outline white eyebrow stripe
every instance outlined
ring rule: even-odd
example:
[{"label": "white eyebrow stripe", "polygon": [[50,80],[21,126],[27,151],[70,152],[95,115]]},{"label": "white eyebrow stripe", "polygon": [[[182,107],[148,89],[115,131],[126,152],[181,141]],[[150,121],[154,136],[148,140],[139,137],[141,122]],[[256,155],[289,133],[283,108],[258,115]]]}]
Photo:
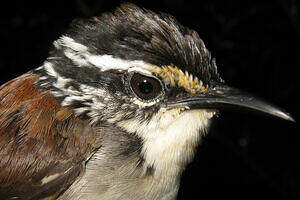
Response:
[{"label": "white eyebrow stripe", "polygon": [[135,71],[150,75],[157,67],[157,66],[147,63],[141,60],[127,60],[119,58],[116,58],[111,55],[94,55],[89,52],[89,48],[84,45],[77,42],[73,39],[67,36],[62,36],[61,38],[54,42],[54,46],[58,49],[63,49],[64,55],[75,63],[79,67],[92,65],[99,68],[101,71],[116,70],[124,71],[125,70],[131,71]]},{"label": "white eyebrow stripe", "polygon": [[144,68],[134,66],[132,68],[131,66],[128,70],[128,72],[140,72],[144,74],[147,74],[152,75],[150,74],[152,73],[147,70],[142,69]]},{"label": "white eyebrow stripe", "polygon": [[101,71],[105,71],[114,69],[116,70],[120,70],[137,71],[148,74],[152,74],[151,73],[155,67],[155,66],[140,60],[136,60],[130,61],[118,58],[115,58],[111,55],[92,55],[89,57],[87,57],[89,62],[95,66],[100,68]]}]

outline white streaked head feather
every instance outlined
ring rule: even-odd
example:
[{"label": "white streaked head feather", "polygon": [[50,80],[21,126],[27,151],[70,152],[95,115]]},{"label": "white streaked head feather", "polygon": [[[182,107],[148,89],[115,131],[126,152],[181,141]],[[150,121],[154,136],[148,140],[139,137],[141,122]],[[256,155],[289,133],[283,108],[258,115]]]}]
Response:
[{"label": "white streaked head feather", "polygon": [[49,75],[54,77],[58,77],[58,75],[56,71],[54,70],[53,65],[52,63],[46,61],[43,65],[43,67],[47,73]]},{"label": "white streaked head feather", "polygon": [[140,72],[144,74],[151,74],[150,72],[154,70],[157,66],[146,63],[141,60],[125,60],[120,58],[116,58],[111,55],[99,55],[91,54],[88,47],[84,46],[84,45],[77,42],[73,39],[67,36],[62,36],[61,38],[54,42],[54,46],[58,49],[63,49],[64,55],[75,63],[78,67],[85,66],[91,66],[98,67],[102,71],[112,70],[113,69],[118,70],[122,70],[135,71]]},{"label": "white streaked head feather", "polygon": [[84,52],[88,51],[88,47],[87,47],[84,45],[77,42],[75,42],[75,40],[67,36],[62,36],[62,37],[54,42],[54,46],[58,49],[62,49],[60,48],[65,47],[73,50],[74,51],[80,52]]}]

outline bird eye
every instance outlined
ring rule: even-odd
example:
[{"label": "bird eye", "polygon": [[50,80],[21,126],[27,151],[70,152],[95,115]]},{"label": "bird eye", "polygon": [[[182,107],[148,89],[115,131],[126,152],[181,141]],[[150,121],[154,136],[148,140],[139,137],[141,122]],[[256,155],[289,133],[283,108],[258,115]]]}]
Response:
[{"label": "bird eye", "polygon": [[131,88],[134,94],[141,99],[146,101],[155,99],[156,98],[162,93],[162,86],[161,82],[157,79],[152,77],[145,76],[137,73],[134,73],[131,77],[130,82]]}]

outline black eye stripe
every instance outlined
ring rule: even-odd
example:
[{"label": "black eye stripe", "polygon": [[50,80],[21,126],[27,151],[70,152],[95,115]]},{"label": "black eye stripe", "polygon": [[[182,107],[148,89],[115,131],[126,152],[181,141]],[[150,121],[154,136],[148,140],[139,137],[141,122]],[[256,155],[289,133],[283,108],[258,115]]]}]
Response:
[{"label": "black eye stripe", "polygon": [[163,89],[161,82],[157,79],[152,77],[147,76],[136,73],[135,73],[131,76],[130,81],[130,86],[132,91],[136,96],[142,100],[147,101],[156,99],[161,93],[162,93]]}]

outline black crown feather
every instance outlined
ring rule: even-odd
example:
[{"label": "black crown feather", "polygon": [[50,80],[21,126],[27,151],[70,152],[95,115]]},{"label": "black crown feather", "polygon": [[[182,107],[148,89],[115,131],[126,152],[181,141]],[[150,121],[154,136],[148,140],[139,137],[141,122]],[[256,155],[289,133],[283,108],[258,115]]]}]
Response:
[{"label": "black crown feather", "polygon": [[220,83],[221,79],[218,73],[214,59],[212,59],[209,52],[200,38],[197,32],[181,25],[173,16],[164,13],[158,14],[148,10],[140,8],[132,4],[123,4],[112,13],[105,13],[100,17],[96,17],[90,20],[79,20],[73,23],[70,29],[67,33],[76,41],[89,47],[91,53],[102,55],[107,54],[119,58],[130,60],[142,60],[146,62],[160,66],[167,65],[175,65],[183,71],[187,71],[192,74],[198,76],[205,84],[209,84],[211,79]]}]

